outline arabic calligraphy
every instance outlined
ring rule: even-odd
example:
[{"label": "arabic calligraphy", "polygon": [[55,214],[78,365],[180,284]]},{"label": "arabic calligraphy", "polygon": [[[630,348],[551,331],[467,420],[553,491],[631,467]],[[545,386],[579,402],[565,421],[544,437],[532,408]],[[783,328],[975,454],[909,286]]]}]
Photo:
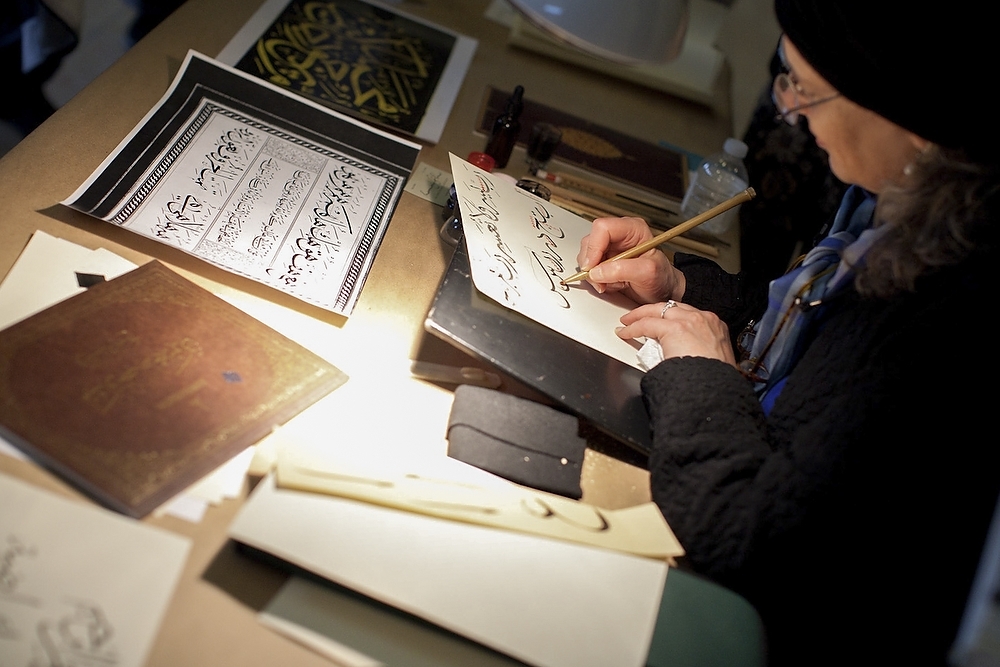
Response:
[{"label": "arabic calligraphy", "polygon": [[412,133],[416,132],[455,42],[454,37],[401,16],[357,0],[307,1],[293,0],[238,63],[237,67],[320,103]]},{"label": "arabic calligraphy", "polygon": [[538,282],[546,286],[550,295],[554,296],[556,305],[561,308],[569,309],[571,305],[566,295],[569,290],[568,286],[560,283],[566,272],[567,268],[559,249],[558,241],[565,238],[565,232],[560,228],[552,223],[551,214],[543,203],[539,202],[529,212],[529,217],[532,227],[538,230],[537,239],[541,240],[543,245],[541,249],[532,249],[530,252],[534,262],[533,268]]},{"label": "arabic calligraphy", "polygon": [[190,142],[176,153],[173,166],[153,185],[139,187],[128,206],[131,212],[115,218],[124,226],[311,301],[330,298],[329,284],[351,275],[356,250],[370,244],[370,226],[381,223],[387,201],[401,184],[396,178],[348,156],[305,143],[215,103],[208,103],[193,116]]},{"label": "arabic calligraphy", "polygon": [[452,173],[459,202],[472,279],[477,290],[500,304],[581,343],[637,368],[636,347],[614,334],[623,315],[635,305],[621,293],[598,294],[586,284],[575,286],[562,285],[561,281],[576,270],[575,260],[582,241],[590,229],[590,222],[540,198],[495,174],[480,169],[451,154]]},{"label": "arabic calligraphy", "polygon": [[260,79],[190,51],[167,93],[111,154],[63,204],[189,254],[226,271],[263,284],[318,307],[347,317],[353,311],[421,146],[268,84]]},{"label": "arabic calligraphy", "polygon": [[[460,199],[464,227],[472,228],[487,239],[491,260],[487,270],[502,284],[501,293],[506,304],[515,307],[523,292],[516,253],[503,237],[500,221],[500,198],[492,178],[486,171],[468,171]],[[546,202],[518,190],[527,200],[527,210],[522,219],[534,232],[534,243],[524,249],[531,261],[530,270],[534,278],[545,290],[556,308],[569,309],[572,305],[567,297],[570,288],[560,282],[567,273],[567,266],[559,247],[560,241],[566,238],[566,234],[555,222]]]}]

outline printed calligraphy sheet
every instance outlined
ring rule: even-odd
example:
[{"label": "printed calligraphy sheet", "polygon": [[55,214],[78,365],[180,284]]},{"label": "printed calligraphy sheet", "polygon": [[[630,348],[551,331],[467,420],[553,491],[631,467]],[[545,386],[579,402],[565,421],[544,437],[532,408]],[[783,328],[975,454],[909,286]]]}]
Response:
[{"label": "printed calligraphy sheet", "polygon": [[106,160],[64,204],[196,256],[215,265],[290,294],[309,303],[346,316],[351,313],[420,148],[416,144],[385,133],[191,51],[167,93]]},{"label": "printed calligraphy sheet", "polygon": [[104,667],[140,667],[144,664],[189,553],[190,540],[86,503],[63,498],[11,477],[0,474],[0,662],[4,665],[100,665]]},{"label": "printed calligraphy sheet", "polygon": [[577,272],[576,259],[582,238],[589,232],[590,222],[522,190],[511,183],[488,173],[452,154],[451,161],[474,283],[477,289],[500,304],[518,312],[570,338],[641,370],[637,357],[638,344],[621,340],[615,333],[622,315],[637,306],[621,294],[598,294],[585,282],[561,286],[560,281]]}]

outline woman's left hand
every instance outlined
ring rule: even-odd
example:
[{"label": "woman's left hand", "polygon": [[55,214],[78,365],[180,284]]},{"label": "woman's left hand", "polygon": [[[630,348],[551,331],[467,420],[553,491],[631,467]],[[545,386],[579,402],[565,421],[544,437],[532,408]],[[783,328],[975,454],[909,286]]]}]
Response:
[{"label": "woman's left hand", "polygon": [[621,339],[655,338],[661,346],[664,359],[686,356],[708,357],[736,366],[736,362],[729,336],[728,327],[712,312],[700,310],[686,304],[673,301],[671,306],[662,302],[641,306],[623,315],[620,320],[624,326],[616,330]]}]

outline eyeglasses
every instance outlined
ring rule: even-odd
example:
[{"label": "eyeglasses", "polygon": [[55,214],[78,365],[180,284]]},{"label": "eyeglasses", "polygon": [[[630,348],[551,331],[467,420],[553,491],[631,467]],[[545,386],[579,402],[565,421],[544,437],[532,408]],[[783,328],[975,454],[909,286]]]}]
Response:
[{"label": "eyeglasses", "polygon": [[[738,368],[741,374],[749,380],[755,383],[765,383],[769,378],[769,370],[762,364],[764,359],[787,322],[793,310],[797,309],[803,313],[823,304],[823,299],[805,301],[804,296],[816,281],[832,272],[837,265],[831,265],[807,281],[799,290],[791,305],[785,312],[781,320],[759,355],[752,357],[752,350],[756,336],[755,321],[751,320],[736,338],[737,346],[741,356]],[[794,269],[801,261],[801,256],[790,270]]]},{"label": "eyeglasses", "polygon": [[790,125],[796,125],[799,119],[801,111],[835,99],[842,94],[837,93],[821,99],[804,102],[800,101],[800,97],[807,98],[811,96],[804,92],[793,76],[786,62],[783,47],[779,46],[778,53],[783,71],[775,77],[772,87],[772,99],[779,112],[775,120],[783,120]]}]

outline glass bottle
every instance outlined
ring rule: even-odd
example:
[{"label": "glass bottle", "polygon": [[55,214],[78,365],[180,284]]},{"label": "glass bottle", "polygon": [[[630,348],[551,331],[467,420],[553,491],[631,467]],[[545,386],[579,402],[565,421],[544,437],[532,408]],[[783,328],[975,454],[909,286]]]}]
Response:
[{"label": "glass bottle", "polygon": [[490,137],[483,152],[494,158],[497,168],[504,168],[507,164],[517,140],[521,126],[519,117],[523,109],[523,86],[518,85],[507,102],[505,111],[498,116],[494,122]]}]

